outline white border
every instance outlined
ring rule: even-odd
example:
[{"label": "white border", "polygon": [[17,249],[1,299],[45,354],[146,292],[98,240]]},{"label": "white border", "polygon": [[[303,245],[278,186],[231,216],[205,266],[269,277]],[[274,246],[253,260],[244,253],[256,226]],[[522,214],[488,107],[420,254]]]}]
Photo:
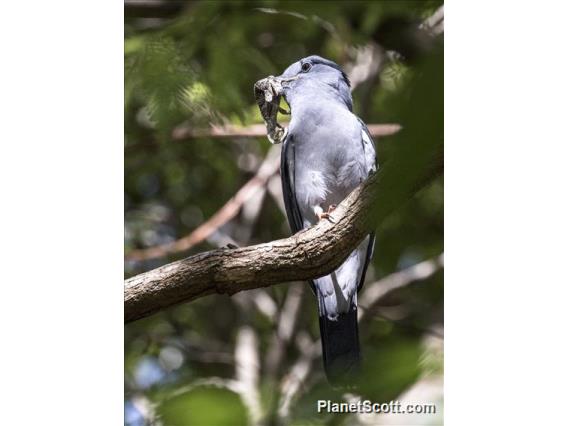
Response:
[{"label": "white border", "polygon": [[123,328],[122,324],[123,162],[123,2],[9,1],[2,4],[0,95],[0,180],[2,188],[0,246],[2,265],[0,322],[2,343],[1,358],[0,396],[3,424],[113,425],[123,423]]},{"label": "white border", "polygon": [[568,300],[566,271],[568,207],[566,194],[568,150],[567,122],[568,74],[566,49],[568,8],[561,2],[464,2],[448,1],[445,8],[445,222],[445,368],[445,420],[449,425],[512,424],[557,424],[564,419],[568,360],[566,306]]}]

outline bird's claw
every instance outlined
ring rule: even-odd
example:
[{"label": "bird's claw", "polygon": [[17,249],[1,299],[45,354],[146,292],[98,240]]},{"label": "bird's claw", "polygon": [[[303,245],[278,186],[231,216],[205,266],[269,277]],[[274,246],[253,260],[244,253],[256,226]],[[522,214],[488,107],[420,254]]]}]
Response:
[{"label": "bird's claw", "polygon": [[317,216],[320,222],[322,219],[326,219],[335,224],[336,223],[334,219],[332,218],[331,213],[335,210],[337,206],[335,204],[331,204],[328,208],[328,211],[326,212],[322,212],[317,214]]}]

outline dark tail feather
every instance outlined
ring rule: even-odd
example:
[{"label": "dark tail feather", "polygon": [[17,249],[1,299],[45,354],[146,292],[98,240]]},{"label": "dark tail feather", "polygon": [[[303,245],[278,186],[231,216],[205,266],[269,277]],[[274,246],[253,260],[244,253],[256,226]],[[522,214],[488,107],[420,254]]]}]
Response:
[{"label": "dark tail feather", "polygon": [[[348,313],[341,314],[334,320],[328,319],[321,307],[319,319],[324,367],[329,382],[333,385],[345,385],[353,383],[359,370],[360,362],[360,353],[358,333],[357,314],[357,307],[353,306]],[[319,306],[323,307],[323,301],[320,301]]]}]

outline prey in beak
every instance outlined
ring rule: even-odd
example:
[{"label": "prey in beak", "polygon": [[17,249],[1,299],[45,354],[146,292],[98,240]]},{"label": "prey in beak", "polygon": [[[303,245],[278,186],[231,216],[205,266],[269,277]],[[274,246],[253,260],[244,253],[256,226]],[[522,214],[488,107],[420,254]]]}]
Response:
[{"label": "prey in beak", "polygon": [[272,76],[269,76],[254,83],[254,90],[255,98],[267,128],[267,137],[272,144],[277,144],[282,142],[285,138],[287,134],[287,129],[280,125],[277,121],[277,116],[279,112],[286,115],[291,113],[280,107],[280,100],[283,94],[283,88],[281,84],[296,78],[288,79],[284,79]]}]

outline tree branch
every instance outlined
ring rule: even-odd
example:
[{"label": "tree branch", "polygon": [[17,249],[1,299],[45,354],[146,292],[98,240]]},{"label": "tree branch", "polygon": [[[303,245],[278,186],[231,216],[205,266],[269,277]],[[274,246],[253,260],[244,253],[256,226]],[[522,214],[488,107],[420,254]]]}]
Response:
[{"label": "tree branch", "polygon": [[179,239],[172,242],[143,249],[139,249],[133,250],[126,255],[126,260],[136,261],[140,261],[158,258],[166,255],[188,250],[206,239],[211,235],[219,228],[237,215],[243,204],[249,200],[267,183],[268,179],[276,173],[280,164],[279,147],[273,147],[269,152],[266,158],[256,174],[216,213],[209,219],[194,230],[189,234]]},{"label": "tree branch", "polygon": [[[370,230],[375,228],[391,211],[405,201],[420,188],[430,182],[440,171],[440,163],[418,182],[408,179],[397,183],[397,191],[393,191],[390,170],[396,167],[394,163],[372,176],[349,195],[332,214],[333,223],[325,219],[313,227],[302,231],[288,238],[258,245],[234,249],[219,249],[195,255],[128,279],[125,283],[125,321],[129,322],[145,317],[165,308],[215,293],[232,295],[237,292],[291,281],[306,280],[325,275],[338,267]],[[376,203],[375,191],[383,192],[387,197]],[[373,216],[366,213],[373,212]]]},{"label": "tree branch", "polygon": [[443,253],[433,258],[423,261],[400,271],[395,272],[373,283],[366,285],[364,290],[358,298],[358,307],[359,305],[358,318],[360,321],[369,314],[381,299],[394,290],[404,287],[411,283],[428,278],[442,268],[444,264],[443,259]]},{"label": "tree branch", "polygon": [[[185,125],[181,125],[175,128],[172,132],[172,139],[178,141],[199,138],[228,138],[228,139],[241,137],[245,138],[256,137],[266,138],[266,126],[263,124],[254,124],[244,127],[229,125],[223,126],[213,125],[209,128],[195,128]],[[380,137],[392,135],[398,132],[401,127],[399,124],[385,123],[383,124],[368,124],[368,129],[372,137]]]}]

